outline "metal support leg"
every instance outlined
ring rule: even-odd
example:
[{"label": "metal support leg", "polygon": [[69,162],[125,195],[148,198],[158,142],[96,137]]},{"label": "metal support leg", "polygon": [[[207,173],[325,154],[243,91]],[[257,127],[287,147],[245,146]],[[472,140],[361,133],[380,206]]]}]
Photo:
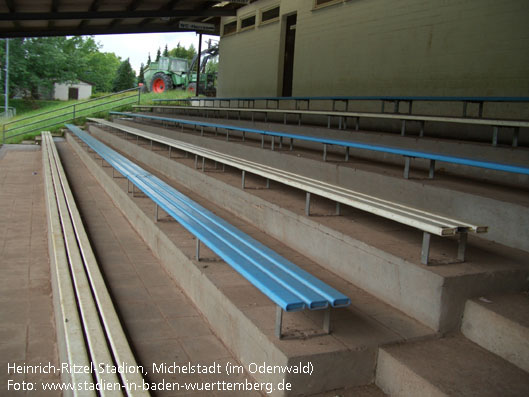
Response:
[{"label": "metal support leg", "polygon": [[245,188],[245,170],[242,170],[242,181],[241,183],[243,191]]},{"label": "metal support leg", "polygon": [[519,128],[520,127],[515,127],[513,133],[512,147],[516,147],[518,146]]},{"label": "metal support leg", "polygon": [[336,206],[335,215],[339,215],[337,216],[341,215],[341,206],[340,202],[336,202]]},{"label": "metal support leg", "polygon": [[345,147],[345,160],[346,162],[349,161],[349,147]]},{"label": "metal support leg", "polygon": [[196,260],[199,261],[200,261],[200,241],[198,237],[196,239]]},{"label": "metal support leg", "polygon": [[329,307],[326,308],[324,312],[323,325],[323,329],[326,334],[330,334],[331,330],[330,324],[330,320],[331,308]]},{"label": "metal support leg", "polygon": [[294,142],[293,138],[290,138],[290,145],[289,150],[292,151],[293,149],[293,140]]},{"label": "metal support leg", "polygon": [[242,140],[244,143],[245,139],[245,131],[243,131],[242,134]]},{"label": "metal support leg", "polygon": [[306,216],[310,216],[310,200],[311,194],[308,192],[306,192],[306,197],[305,214]]},{"label": "metal support leg", "polygon": [[205,157],[202,157],[202,172],[205,172]]},{"label": "metal support leg", "polygon": [[337,129],[341,130],[342,128],[342,118],[343,117],[339,116],[339,128]]},{"label": "metal support leg", "polygon": [[327,144],[323,144],[323,161],[326,162],[327,156]]},{"label": "metal support leg", "polygon": [[329,128],[330,130],[331,124],[330,126],[331,122],[330,119],[332,118],[329,116],[328,115],[328,119],[327,128]]},{"label": "metal support leg", "polygon": [[264,135],[262,135],[261,138],[261,148],[264,148]]},{"label": "metal support leg", "polygon": [[285,112],[284,114],[284,123],[286,126],[287,122],[287,116]]},{"label": "metal support leg", "polygon": [[170,145],[169,147],[169,158],[171,158],[172,151],[172,147]]},{"label": "metal support leg", "polygon": [[201,136],[205,135],[204,134],[204,128],[205,127],[201,126]]},{"label": "metal support leg", "polygon": [[155,203],[155,210],[154,221],[157,222],[158,222],[158,211],[159,207],[158,204]]},{"label": "metal support leg", "polygon": [[356,117],[355,120],[355,130],[358,131],[359,131],[359,117]]},{"label": "metal support leg", "polygon": [[278,339],[281,339],[282,335],[282,331],[281,333],[282,327],[282,321],[283,311],[281,307],[277,305],[276,310],[276,319],[275,330],[275,334]]},{"label": "metal support leg", "polygon": [[498,142],[498,133],[499,127],[494,125],[493,130],[492,145],[495,146],[497,146]]},{"label": "metal support leg", "polygon": [[274,151],[275,145],[275,136],[272,136],[271,139],[271,150]]},{"label": "metal support leg", "polygon": [[153,148],[153,142],[151,139],[150,144],[150,149],[152,152]]},{"label": "metal support leg", "polygon": [[402,120],[401,132],[401,136],[405,136],[406,122],[406,120]]},{"label": "metal support leg", "polygon": [[428,265],[429,258],[430,242],[431,237],[430,233],[424,231],[423,235],[423,239],[421,253],[421,263],[425,265]]},{"label": "metal support leg", "polygon": [[464,101],[466,102],[463,102],[463,117],[466,117],[467,115],[467,108],[468,102]]},{"label": "metal support leg", "polygon": [[483,102],[479,102],[479,118],[482,118],[483,114],[483,108],[484,104]]},{"label": "metal support leg", "polygon": [[424,133],[425,121],[421,121],[420,124],[420,137],[424,137]]},{"label": "metal support leg", "polygon": [[467,242],[468,235],[467,231],[459,232],[458,250],[457,254],[457,258],[458,260],[463,262],[465,261],[465,257]]},{"label": "metal support leg", "polygon": [[302,113],[298,114],[298,126],[301,126],[301,114]]},{"label": "metal support leg", "polygon": [[429,176],[428,177],[429,179],[433,179],[434,178],[435,168],[435,160],[430,160]]},{"label": "metal support leg", "polygon": [[131,180],[127,179],[127,193],[130,193],[130,181]]},{"label": "metal support leg", "polygon": [[279,148],[282,149],[283,143],[283,138],[281,135],[279,138]]},{"label": "metal support leg", "polygon": [[404,176],[405,179],[409,179],[410,163],[410,157],[405,157],[405,161]]},{"label": "metal support leg", "polygon": [[268,177],[266,180],[266,188],[269,189],[270,189],[270,180]]},{"label": "metal support leg", "polygon": [[195,169],[197,169],[198,163],[198,155],[195,155]]},{"label": "metal support leg", "polygon": [[226,133],[226,141],[229,141],[229,130],[227,130]]}]

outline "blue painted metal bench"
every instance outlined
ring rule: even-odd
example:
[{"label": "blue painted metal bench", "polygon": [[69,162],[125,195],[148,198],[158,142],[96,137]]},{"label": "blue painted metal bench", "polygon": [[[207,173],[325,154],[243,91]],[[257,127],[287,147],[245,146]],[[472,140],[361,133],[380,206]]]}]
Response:
[{"label": "blue painted metal bench", "polygon": [[350,299],[265,246],[190,199],[175,189],[77,127],[72,125],[65,126],[130,182],[156,203],[155,221],[156,220],[159,206],[197,238],[196,256],[199,261],[200,241],[204,243],[214,252],[272,300],[277,305],[276,326],[276,336],[281,337],[282,311],[298,311],[307,308],[313,310],[326,309],[323,328],[326,332],[330,332],[330,307],[343,307],[350,304]]},{"label": "blue painted metal bench", "polygon": [[403,156],[405,158],[404,177],[409,178],[410,162],[412,158],[418,158],[425,159],[430,161],[430,168],[429,177],[433,179],[436,161],[481,168],[505,172],[529,175],[529,167],[516,165],[478,160],[435,153],[425,152],[379,145],[367,144],[358,142],[302,135],[264,130],[236,126],[173,118],[139,114],[119,112],[109,112],[111,114],[141,119],[162,121],[184,125],[192,125],[196,126],[237,131],[244,133],[253,133],[261,135],[261,146],[264,147],[264,137],[269,136],[272,138],[271,143],[271,149],[274,150],[275,138],[289,138],[291,149],[294,140],[298,140],[323,144],[323,159],[325,162],[327,155],[327,145],[343,146],[346,150],[346,161],[349,157],[349,148],[359,149],[385,153]]}]

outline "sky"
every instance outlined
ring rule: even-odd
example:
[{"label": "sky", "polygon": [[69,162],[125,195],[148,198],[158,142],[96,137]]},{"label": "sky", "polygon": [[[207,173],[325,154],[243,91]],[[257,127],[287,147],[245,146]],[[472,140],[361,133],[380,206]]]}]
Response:
[{"label": "sky", "polygon": [[[158,48],[163,51],[167,43],[169,51],[179,43],[187,49],[192,43],[198,51],[199,37],[195,32],[180,32],[178,33],[157,33],[135,34],[105,35],[100,35],[94,36],[94,40],[101,45],[100,52],[113,52],[124,60],[129,58],[132,67],[138,74],[141,63],[146,63],[150,51],[152,61],[155,59]],[[210,38],[214,42],[218,41],[218,36],[203,35],[203,49],[207,48],[207,42]]]}]

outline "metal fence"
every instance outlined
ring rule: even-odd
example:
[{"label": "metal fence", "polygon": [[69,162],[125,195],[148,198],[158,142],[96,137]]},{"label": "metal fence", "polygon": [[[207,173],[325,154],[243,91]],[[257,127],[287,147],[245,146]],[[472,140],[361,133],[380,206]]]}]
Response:
[{"label": "metal fence", "polygon": [[141,87],[137,87],[86,101],[77,103],[23,118],[7,122],[2,125],[2,143],[6,143],[11,139],[15,137],[49,129],[51,127],[56,127],[83,117],[88,117],[96,113],[102,112],[135,103],[140,103],[141,95]]}]

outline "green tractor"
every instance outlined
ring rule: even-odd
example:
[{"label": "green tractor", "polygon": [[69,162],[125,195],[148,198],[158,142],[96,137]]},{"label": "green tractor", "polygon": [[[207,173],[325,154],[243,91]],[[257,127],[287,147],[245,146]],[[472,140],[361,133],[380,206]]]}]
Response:
[{"label": "green tractor", "polygon": [[[196,91],[197,75],[195,66],[198,58],[197,54],[190,63],[187,59],[171,57],[160,57],[159,61],[151,63],[144,71],[144,76],[147,90],[157,93],[161,93],[174,88]],[[216,73],[205,73],[205,67],[208,60],[218,54],[218,46],[213,46],[202,52],[201,57],[200,92],[210,96],[215,96],[216,92],[215,85],[216,77]]]}]

